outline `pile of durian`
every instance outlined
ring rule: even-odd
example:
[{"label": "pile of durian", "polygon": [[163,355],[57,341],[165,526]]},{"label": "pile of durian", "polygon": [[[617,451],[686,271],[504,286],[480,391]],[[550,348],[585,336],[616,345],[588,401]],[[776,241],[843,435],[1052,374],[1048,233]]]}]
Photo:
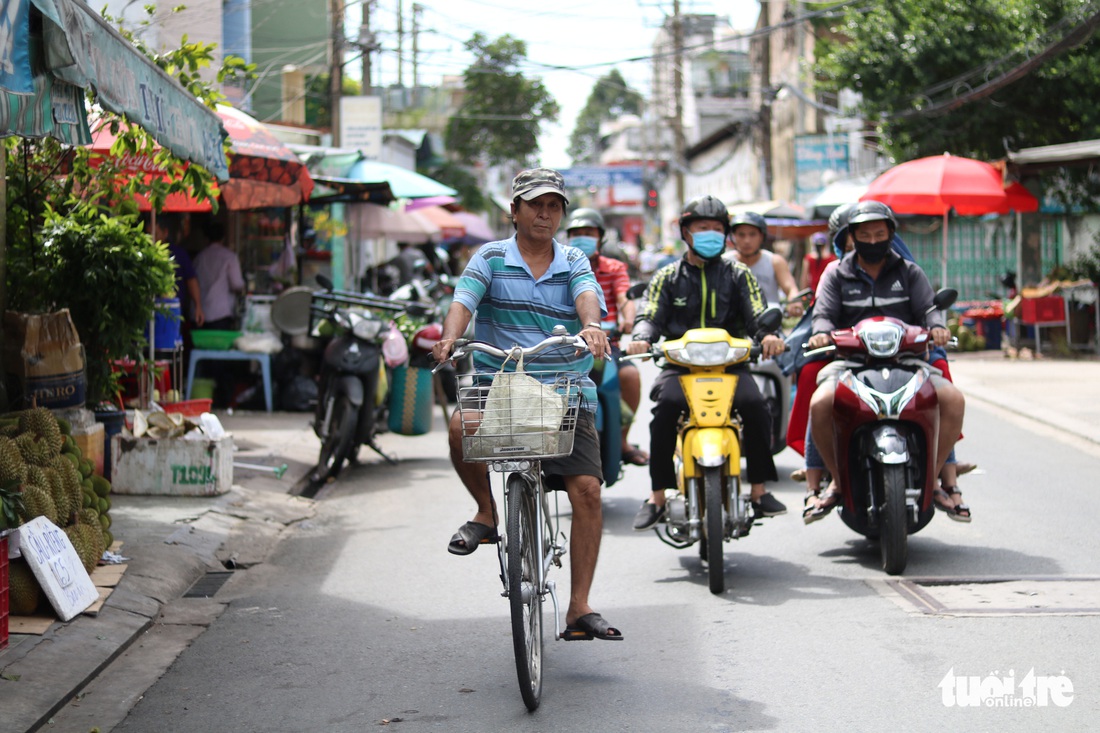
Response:
[{"label": "pile of durian", "polygon": [[[0,529],[13,528],[40,515],[64,530],[72,543],[86,571],[90,574],[114,540],[110,530],[110,482],[93,473],[93,463],[85,458],[71,435],[71,425],[45,408],[35,408],[0,416]],[[10,613],[17,616],[33,613],[41,601],[41,590],[28,565],[22,558],[12,560],[9,567]]]}]

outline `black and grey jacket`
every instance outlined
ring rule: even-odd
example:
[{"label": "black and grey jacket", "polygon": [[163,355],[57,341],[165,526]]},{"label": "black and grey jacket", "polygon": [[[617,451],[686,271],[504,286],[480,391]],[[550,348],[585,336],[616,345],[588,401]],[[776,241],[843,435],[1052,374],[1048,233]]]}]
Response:
[{"label": "black and grey jacket", "polygon": [[914,263],[903,259],[891,250],[877,279],[873,280],[858,267],[855,253],[850,254],[825,270],[819,283],[813,310],[812,334],[827,333],[834,330],[853,326],[865,317],[884,316],[897,318],[909,324],[930,328],[945,326],[943,312],[936,310],[930,311],[934,294],[931,284],[923,270]]},{"label": "black and grey jacket", "polygon": [[646,303],[636,317],[631,338],[654,343],[661,337],[678,338],[691,328],[710,327],[723,328],[734,337],[751,338],[757,335],[756,319],[766,306],[757,281],[749,269],[743,264],[716,258],[699,267],[690,264],[685,256],[682,260],[665,266],[655,273],[646,292]]}]

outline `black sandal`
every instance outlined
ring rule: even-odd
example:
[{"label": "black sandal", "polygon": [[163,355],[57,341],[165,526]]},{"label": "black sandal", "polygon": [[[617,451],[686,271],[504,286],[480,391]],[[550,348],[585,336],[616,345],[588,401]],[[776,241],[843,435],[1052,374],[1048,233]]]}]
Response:
[{"label": "black sandal", "polygon": [[[833,486],[824,491],[820,489],[808,491],[804,499],[803,522],[807,525],[817,521],[828,515],[839,502],[841,495],[839,490]],[[814,498],[823,500],[821,504],[811,503]]]},{"label": "black sandal", "polygon": [[936,508],[947,514],[949,518],[955,521],[966,523],[971,522],[971,514],[969,506],[965,504],[954,505],[952,497],[963,493],[955,486],[945,487],[934,489],[933,497]]},{"label": "black sandal", "polygon": [[500,541],[495,528],[476,522],[471,521],[464,524],[452,537],[448,546],[448,551],[452,554],[463,556],[471,554],[482,544],[494,544]]}]

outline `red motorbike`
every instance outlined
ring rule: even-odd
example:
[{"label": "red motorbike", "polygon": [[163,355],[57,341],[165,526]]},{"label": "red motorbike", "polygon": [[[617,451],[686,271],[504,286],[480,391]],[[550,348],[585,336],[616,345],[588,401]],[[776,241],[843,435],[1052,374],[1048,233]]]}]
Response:
[{"label": "red motorbike", "polygon": [[[831,332],[834,344],[808,353],[834,351],[838,358],[859,363],[841,375],[834,397],[835,447],[839,471],[836,481],[842,495],[838,510],[847,527],[880,543],[882,568],[891,576],[904,572],[908,557],[907,537],[926,526],[936,511],[933,500],[936,478],[936,451],[939,429],[939,407],[928,364],[923,360],[931,341],[928,330],[893,318],[875,317],[862,320],[855,327]],[[947,288],[936,295],[934,309],[949,308],[958,294]]]}]

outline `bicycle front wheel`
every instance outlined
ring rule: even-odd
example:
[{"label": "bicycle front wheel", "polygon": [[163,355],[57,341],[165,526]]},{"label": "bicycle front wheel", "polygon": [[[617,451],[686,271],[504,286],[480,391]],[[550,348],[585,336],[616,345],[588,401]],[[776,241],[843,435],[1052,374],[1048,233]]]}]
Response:
[{"label": "bicycle front wheel", "polygon": [[539,578],[542,559],[542,538],[537,522],[538,491],[522,475],[515,473],[509,475],[506,488],[508,497],[506,550],[508,583],[514,653],[520,689],[524,702],[529,710],[534,711],[540,704],[542,673],[542,597],[540,593]]}]

